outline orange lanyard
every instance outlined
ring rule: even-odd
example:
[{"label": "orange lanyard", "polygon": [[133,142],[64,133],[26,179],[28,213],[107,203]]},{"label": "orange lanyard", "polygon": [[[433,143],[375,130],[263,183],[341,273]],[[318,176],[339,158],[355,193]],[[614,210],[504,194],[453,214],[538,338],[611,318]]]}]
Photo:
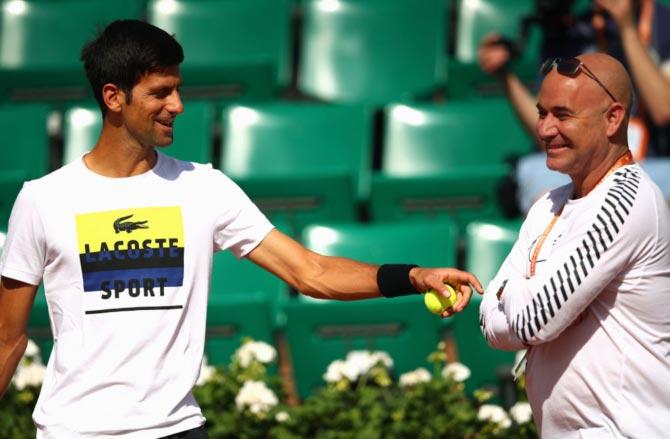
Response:
[{"label": "orange lanyard", "polygon": [[[530,264],[530,277],[535,276],[537,260],[542,247],[550,232],[556,223],[563,210],[564,205],[554,216],[548,225],[538,239],[536,246],[532,254]],[[628,151],[621,156],[607,172],[596,184],[594,188],[599,185],[602,181],[618,169],[633,162],[632,152]]]}]

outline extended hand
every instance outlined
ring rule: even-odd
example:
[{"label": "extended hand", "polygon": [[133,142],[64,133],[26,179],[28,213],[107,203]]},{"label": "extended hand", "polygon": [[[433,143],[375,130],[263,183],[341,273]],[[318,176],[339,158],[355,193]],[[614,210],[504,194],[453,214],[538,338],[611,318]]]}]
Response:
[{"label": "extended hand", "polygon": [[478,54],[478,61],[481,68],[484,72],[494,75],[504,72],[505,67],[512,57],[509,48],[503,44],[499,44],[501,36],[495,33],[490,33],[484,37],[479,47]]},{"label": "extended hand", "polygon": [[432,289],[448,298],[449,293],[444,285],[446,283],[452,285],[456,291],[458,299],[454,306],[443,313],[441,317],[449,317],[455,313],[460,312],[468,305],[472,295],[472,286],[478,293],[483,294],[483,289],[478,279],[471,273],[451,268],[428,268],[414,267],[410,272],[410,279],[416,290],[424,292]]},{"label": "extended hand", "polygon": [[609,14],[616,23],[619,28],[627,24],[635,25],[635,20],[633,12],[632,0],[594,0],[595,7]]}]

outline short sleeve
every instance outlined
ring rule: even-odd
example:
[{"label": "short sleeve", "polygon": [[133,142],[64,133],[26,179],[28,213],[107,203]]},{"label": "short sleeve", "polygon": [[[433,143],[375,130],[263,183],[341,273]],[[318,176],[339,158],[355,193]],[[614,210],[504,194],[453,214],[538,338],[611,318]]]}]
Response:
[{"label": "short sleeve", "polygon": [[245,257],[250,252],[262,241],[273,228],[272,224],[242,190],[239,186],[219,171],[213,171],[216,175],[215,187],[221,188],[221,192],[215,193],[219,200],[215,205],[220,211],[215,224],[214,241],[214,250],[221,250],[230,249],[239,258]]},{"label": "short sleeve", "polygon": [[45,266],[46,250],[46,240],[43,226],[32,185],[29,183],[25,183],[14,204],[10,218],[7,236],[0,261],[0,269],[2,276],[13,279],[33,285],[38,285],[41,281]]}]

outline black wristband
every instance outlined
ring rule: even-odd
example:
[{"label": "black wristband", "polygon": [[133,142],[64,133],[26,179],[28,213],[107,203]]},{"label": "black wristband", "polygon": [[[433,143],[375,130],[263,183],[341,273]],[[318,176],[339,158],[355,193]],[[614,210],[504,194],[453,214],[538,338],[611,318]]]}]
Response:
[{"label": "black wristband", "polygon": [[379,267],[377,274],[377,281],[378,287],[382,295],[389,298],[407,295],[419,294],[410,281],[409,273],[412,268],[417,267],[417,265],[407,264],[384,264]]}]

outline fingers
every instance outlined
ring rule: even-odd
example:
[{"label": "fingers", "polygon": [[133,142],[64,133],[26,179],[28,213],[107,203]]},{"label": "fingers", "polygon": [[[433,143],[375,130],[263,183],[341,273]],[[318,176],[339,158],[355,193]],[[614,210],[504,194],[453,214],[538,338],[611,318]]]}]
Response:
[{"label": "fingers", "polygon": [[450,317],[455,314],[462,312],[468,305],[470,301],[472,294],[472,290],[469,286],[465,285],[459,285],[457,291],[457,301],[453,306],[448,308],[440,314],[442,318]]},{"label": "fingers", "polygon": [[470,284],[476,289],[478,293],[483,294],[484,290],[480,282],[477,277],[472,274],[468,272],[457,270],[452,270],[451,276],[447,277],[446,281],[449,283],[453,283],[457,285],[466,285]]}]

